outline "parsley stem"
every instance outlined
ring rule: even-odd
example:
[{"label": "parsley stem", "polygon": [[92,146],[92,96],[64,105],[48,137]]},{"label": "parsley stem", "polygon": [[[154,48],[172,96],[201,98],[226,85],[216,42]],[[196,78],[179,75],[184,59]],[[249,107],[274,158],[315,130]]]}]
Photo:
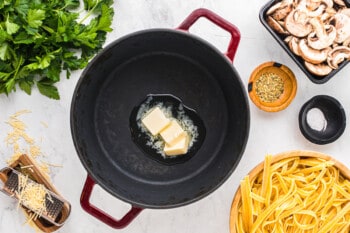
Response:
[{"label": "parsley stem", "polygon": [[100,0],[92,7],[94,8],[91,8],[88,12],[84,17],[84,18],[79,21],[78,23],[81,24],[88,18],[89,18],[95,9],[101,1],[102,0]]},{"label": "parsley stem", "polygon": [[19,61],[15,70],[15,72],[13,76],[14,79],[16,79],[16,77],[22,64],[23,60],[23,56],[20,56]]}]

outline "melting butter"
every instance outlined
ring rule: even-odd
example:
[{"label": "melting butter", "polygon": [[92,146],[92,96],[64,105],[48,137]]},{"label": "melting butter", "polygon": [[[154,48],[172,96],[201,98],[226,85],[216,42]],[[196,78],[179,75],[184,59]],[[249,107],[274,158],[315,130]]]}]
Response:
[{"label": "melting butter", "polygon": [[[138,129],[147,135],[147,141],[146,145],[156,150],[158,154],[162,155],[164,158],[177,153],[187,152],[191,148],[198,138],[199,134],[198,132],[198,128],[193,122],[185,113],[183,106],[184,105],[180,105],[176,110],[174,106],[166,106],[161,102],[156,103],[151,106],[152,96],[140,106],[136,117]],[[159,134],[153,135],[141,121],[156,108],[159,108],[166,118],[170,119],[170,121],[176,120],[178,123],[186,133],[186,138],[178,138],[182,140],[176,141],[176,145],[165,145],[164,141]],[[172,112],[176,112],[177,118],[175,119]],[[164,149],[168,150],[165,154]]]}]

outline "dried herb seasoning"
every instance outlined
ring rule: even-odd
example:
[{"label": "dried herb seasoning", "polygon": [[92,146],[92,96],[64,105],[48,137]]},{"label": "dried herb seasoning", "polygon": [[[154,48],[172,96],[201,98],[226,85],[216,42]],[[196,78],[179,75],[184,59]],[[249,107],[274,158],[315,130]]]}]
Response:
[{"label": "dried herb seasoning", "polygon": [[260,100],[264,102],[270,103],[275,101],[278,100],[283,93],[284,91],[284,83],[281,77],[280,78],[277,74],[270,72],[268,73],[264,73],[257,79],[255,83],[255,87],[256,93]]}]

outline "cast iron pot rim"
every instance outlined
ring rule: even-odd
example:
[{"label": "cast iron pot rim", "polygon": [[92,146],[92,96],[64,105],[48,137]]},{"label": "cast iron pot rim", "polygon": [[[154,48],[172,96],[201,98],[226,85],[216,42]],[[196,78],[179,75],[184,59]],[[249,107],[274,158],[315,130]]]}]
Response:
[{"label": "cast iron pot rim", "polygon": [[[78,80],[74,90],[71,103],[70,114],[71,136],[72,134],[73,143],[80,161],[90,177],[94,180],[95,184],[97,184],[104,190],[113,196],[124,202],[128,203],[133,206],[150,209],[167,209],[181,207],[198,201],[208,196],[219,188],[224,183],[225,183],[236,169],[245,151],[250,131],[250,111],[247,94],[245,91],[243,83],[232,63],[220,50],[210,43],[196,35],[190,33],[179,29],[154,28],[152,29],[145,29],[130,33],[112,41],[97,54],[92,59],[84,69]],[[246,137],[242,145],[242,149],[240,153],[237,157],[238,158],[229,171],[216,185],[213,185],[211,189],[204,193],[186,201],[180,202],[175,204],[159,205],[152,205],[139,202],[132,200],[112,191],[107,184],[101,182],[97,175],[91,171],[87,163],[82,157],[82,152],[79,147],[74,125],[73,115],[78,91],[84,79],[83,77],[87,74],[94,63],[97,60],[117,44],[132,37],[150,33],[164,33],[162,32],[169,33],[180,34],[180,35],[189,37],[202,43],[222,57],[223,60],[237,76],[237,80],[241,87],[246,108],[247,113],[246,126]]]}]

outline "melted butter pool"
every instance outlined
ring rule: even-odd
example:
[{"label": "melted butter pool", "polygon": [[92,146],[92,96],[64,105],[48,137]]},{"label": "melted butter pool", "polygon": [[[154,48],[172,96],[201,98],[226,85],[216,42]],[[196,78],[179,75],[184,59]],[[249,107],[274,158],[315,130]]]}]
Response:
[{"label": "melted butter pool", "polygon": [[[185,162],[195,155],[201,146],[205,138],[206,130],[203,122],[196,111],[184,105],[180,99],[172,95],[148,95],[147,98],[134,108],[130,116],[129,123],[130,121],[130,131],[133,140],[146,155],[159,162],[169,165]],[[186,154],[175,156],[166,156],[163,151],[164,143],[160,136],[153,136],[142,123],[141,120],[145,115],[155,107],[159,107],[168,119],[176,119],[184,130],[189,134],[190,138],[188,151]]]}]

